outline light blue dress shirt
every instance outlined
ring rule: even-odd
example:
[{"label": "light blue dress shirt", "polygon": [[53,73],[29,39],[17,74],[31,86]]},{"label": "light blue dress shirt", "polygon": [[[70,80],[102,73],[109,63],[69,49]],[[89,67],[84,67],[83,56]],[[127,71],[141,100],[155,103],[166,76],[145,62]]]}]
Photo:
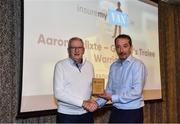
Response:
[{"label": "light blue dress shirt", "polygon": [[[122,62],[119,59],[116,61],[111,65],[107,84],[106,91],[107,92],[112,94],[112,102],[113,106],[119,109],[137,109],[144,106],[143,90],[146,78],[147,73],[145,65],[139,60],[130,55],[127,59]],[[96,102],[98,103],[98,105],[102,107],[102,106],[106,104],[107,101],[101,98],[98,98]]]}]

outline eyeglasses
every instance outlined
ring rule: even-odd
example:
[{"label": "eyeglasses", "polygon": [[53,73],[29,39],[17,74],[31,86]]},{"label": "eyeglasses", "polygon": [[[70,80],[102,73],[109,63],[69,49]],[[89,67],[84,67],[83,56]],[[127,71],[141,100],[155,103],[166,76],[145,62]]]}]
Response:
[{"label": "eyeglasses", "polygon": [[68,47],[70,48],[69,49],[74,50],[78,49],[76,50],[81,50],[85,47]]}]

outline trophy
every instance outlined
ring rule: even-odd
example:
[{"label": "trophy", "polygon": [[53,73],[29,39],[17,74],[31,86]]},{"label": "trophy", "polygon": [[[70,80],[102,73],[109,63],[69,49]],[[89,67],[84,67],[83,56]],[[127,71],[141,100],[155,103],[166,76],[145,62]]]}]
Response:
[{"label": "trophy", "polygon": [[103,94],[104,93],[105,81],[103,78],[93,78],[92,83],[92,94],[95,95]]}]

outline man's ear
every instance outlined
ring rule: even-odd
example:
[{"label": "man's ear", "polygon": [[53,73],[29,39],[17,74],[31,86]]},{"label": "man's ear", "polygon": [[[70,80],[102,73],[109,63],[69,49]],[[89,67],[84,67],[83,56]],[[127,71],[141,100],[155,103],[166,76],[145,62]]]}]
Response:
[{"label": "man's ear", "polygon": [[83,46],[83,55],[85,52],[85,48]]},{"label": "man's ear", "polygon": [[68,56],[70,54],[70,50],[71,49],[67,48]]},{"label": "man's ear", "polygon": [[133,44],[130,49],[131,51],[131,55],[133,52]]}]

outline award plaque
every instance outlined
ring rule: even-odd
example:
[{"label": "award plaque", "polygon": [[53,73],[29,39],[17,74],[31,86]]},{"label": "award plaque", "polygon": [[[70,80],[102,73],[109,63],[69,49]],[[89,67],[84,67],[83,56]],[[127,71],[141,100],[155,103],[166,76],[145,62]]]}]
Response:
[{"label": "award plaque", "polygon": [[92,94],[94,95],[103,94],[104,93],[104,89],[105,85],[104,87],[105,83],[105,80],[102,78],[93,78],[92,83]]}]

